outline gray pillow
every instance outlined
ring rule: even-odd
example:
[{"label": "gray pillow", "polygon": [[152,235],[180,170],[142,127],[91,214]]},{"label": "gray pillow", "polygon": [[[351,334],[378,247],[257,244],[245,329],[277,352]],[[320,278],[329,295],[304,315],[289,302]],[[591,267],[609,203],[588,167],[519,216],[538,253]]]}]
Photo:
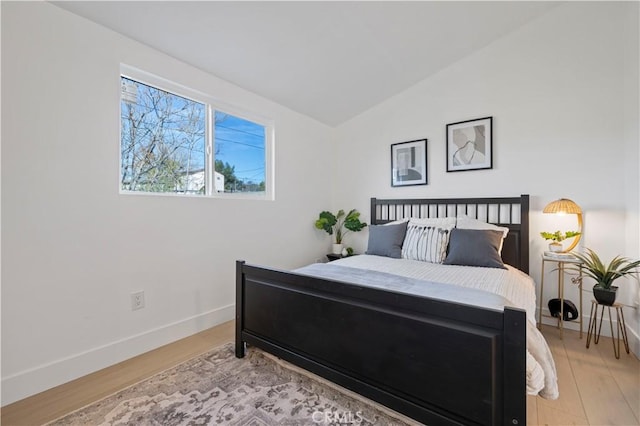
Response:
[{"label": "gray pillow", "polygon": [[401,258],[401,251],[407,227],[407,222],[389,225],[369,225],[369,233],[368,246],[366,254],[384,256],[394,258]]},{"label": "gray pillow", "polygon": [[454,228],[451,233],[449,243],[448,253],[443,263],[450,265],[458,265],[488,267],[506,269],[499,253],[499,249],[503,238],[503,232],[495,230],[479,230]]}]

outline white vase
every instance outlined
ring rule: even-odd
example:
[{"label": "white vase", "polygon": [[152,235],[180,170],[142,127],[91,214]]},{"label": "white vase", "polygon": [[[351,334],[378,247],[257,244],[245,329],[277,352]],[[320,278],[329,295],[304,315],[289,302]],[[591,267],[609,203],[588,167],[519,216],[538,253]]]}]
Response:
[{"label": "white vase", "polygon": [[332,253],[338,255],[342,253],[343,248],[343,244],[335,244],[335,242],[332,246]]}]

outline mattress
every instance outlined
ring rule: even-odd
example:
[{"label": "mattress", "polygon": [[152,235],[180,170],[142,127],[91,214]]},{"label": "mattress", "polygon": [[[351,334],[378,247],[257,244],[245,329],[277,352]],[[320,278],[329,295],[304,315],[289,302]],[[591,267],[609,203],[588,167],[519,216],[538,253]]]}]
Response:
[{"label": "mattress", "polygon": [[526,331],[527,335],[527,393],[531,395],[539,395],[547,399],[554,399],[558,398],[557,375],[555,365],[551,352],[543,336],[536,327],[535,312],[536,307],[535,284],[527,274],[507,265],[507,269],[447,265],[404,259],[398,259],[369,255],[361,255],[344,258],[327,264],[314,264],[296,270],[295,272],[393,291],[481,306],[485,308],[502,310],[506,306],[518,307],[526,311],[527,321]]}]

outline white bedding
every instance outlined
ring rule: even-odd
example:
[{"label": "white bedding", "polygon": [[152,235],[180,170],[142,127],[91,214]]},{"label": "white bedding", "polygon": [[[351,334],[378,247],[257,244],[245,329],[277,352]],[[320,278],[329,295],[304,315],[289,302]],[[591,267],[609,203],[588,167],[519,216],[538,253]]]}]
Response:
[{"label": "white bedding", "polygon": [[[522,272],[507,265],[507,269],[445,265],[405,259],[394,259],[386,257],[367,255],[360,255],[345,258],[332,262],[331,265],[381,272],[425,281],[425,288],[418,288],[414,285],[390,284],[388,287],[379,283],[373,286],[382,286],[391,290],[443,298],[446,290],[439,284],[447,284],[458,286],[450,291],[455,301],[465,302],[465,297],[473,299],[474,304],[481,304],[488,307],[505,302],[510,305],[524,309],[527,315],[527,394],[538,395],[548,399],[558,398],[557,376],[554,362],[549,347],[536,326],[535,315],[536,304],[535,285],[532,279]],[[297,271],[314,275],[323,265],[317,264]],[[458,291],[460,287],[475,289],[465,296],[464,292]],[[501,297],[483,296],[477,291],[490,293]]]}]

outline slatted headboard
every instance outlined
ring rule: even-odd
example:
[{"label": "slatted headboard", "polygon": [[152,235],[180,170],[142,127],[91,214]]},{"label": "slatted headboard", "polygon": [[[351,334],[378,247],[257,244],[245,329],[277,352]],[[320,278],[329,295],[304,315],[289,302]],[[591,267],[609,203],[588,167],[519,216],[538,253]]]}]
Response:
[{"label": "slatted headboard", "polygon": [[433,218],[464,215],[486,222],[509,228],[509,232],[503,244],[502,257],[504,262],[519,269],[525,273],[529,273],[529,195],[522,195],[518,197],[461,198],[421,199],[381,199],[371,198],[371,224],[382,224],[405,218]]}]

